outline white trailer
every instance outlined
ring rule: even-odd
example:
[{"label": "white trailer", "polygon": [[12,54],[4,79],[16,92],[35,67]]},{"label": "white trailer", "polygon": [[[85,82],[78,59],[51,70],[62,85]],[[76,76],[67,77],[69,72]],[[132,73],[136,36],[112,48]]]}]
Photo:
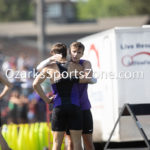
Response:
[{"label": "white trailer", "polygon": [[[92,63],[92,67],[94,71],[94,76],[98,78],[98,82],[94,85],[89,85],[88,92],[91,104],[92,104],[92,111],[94,123],[94,135],[93,137],[95,142],[107,141],[109,136],[116,121],[119,115],[120,110],[124,103],[136,104],[141,103],[150,103],[150,26],[144,27],[118,27],[113,29],[88,36],[84,38],[77,40],[82,42],[85,46],[85,52],[84,59],[88,59]],[[113,141],[132,141],[143,140],[133,121],[131,117],[122,117],[118,125],[112,138]],[[138,118],[141,122],[146,133],[150,138],[150,116],[143,116]]]}]

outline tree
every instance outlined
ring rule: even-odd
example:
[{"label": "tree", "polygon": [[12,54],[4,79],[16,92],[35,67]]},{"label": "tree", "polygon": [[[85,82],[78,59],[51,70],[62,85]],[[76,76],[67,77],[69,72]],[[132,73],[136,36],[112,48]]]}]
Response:
[{"label": "tree", "polygon": [[32,19],[34,10],[34,8],[33,4],[31,0],[0,0],[0,21],[10,21],[23,20],[27,20]]},{"label": "tree", "polygon": [[148,14],[150,13],[150,9],[149,4],[150,6],[150,1],[148,0],[90,0],[86,1],[80,0],[78,3],[77,7],[78,13],[78,18],[81,19],[95,19],[101,17],[118,16],[136,15],[139,14]]},{"label": "tree", "polygon": [[140,14],[144,15],[142,14],[150,14],[150,6],[149,8],[150,4],[150,0],[131,0],[130,3],[133,8],[134,6],[135,12],[135,13],[140,15]]}]

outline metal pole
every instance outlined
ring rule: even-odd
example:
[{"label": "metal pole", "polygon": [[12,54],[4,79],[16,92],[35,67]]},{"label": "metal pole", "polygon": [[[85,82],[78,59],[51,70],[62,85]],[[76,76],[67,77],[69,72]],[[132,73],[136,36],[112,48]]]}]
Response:
[{"label": "metal pole", "polygon": [[37,16],[38,32],[38,39],[37,37],[38,41],[38,48],[39,52],[40,60],[43,60],[46,55],[45,39],[46,35],[45,37],[45,21],[44,8],[45,4],[44,6],[44,0],[37,0]]}]

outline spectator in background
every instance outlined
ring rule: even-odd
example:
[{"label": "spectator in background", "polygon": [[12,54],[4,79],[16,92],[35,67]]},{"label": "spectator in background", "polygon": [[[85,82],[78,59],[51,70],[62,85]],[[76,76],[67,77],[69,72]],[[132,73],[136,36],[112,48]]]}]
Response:
[{"label": "spectator in background", "polygon": [[28,110],[28,118],[29,122],[33,122],[37,121],[41,122],[46,121],[46,105],[45,103],[40,97],[37,93],[34,92],[32,93],[28,96],[29,101]]},{"label": "spectator in background", "polygon": [[20,123],[27,123],[28,121],[27,117],[28,107],[28,102],[29,102],[27,98],[27,97],[22,94],[19,96],[20,103],[17,108],[17,116],[18,114],[17,118],[17,122]]},{"label": "spectator in background", "polygon": [[22,104],[21,103],[20,99],[19,98],[19,92],[17,91],[13,91],[11,94],[10,99],[8,105],[9,111],[10,109],[8,116],[8,123],[18,123],[18,118],[17,120],[18,117],[17,116],[19,115],[17,114],[18,112],[17,108],[18,110],[18,105]]},{"label": "spectator in background", "polygon": [[[3,123],[6,122],[10,123],[11,122],[17,123],[22,122],[27,122],[27,120],[30,122],[41,121],[45,121],[46,119],[46,105],[38,95],[34,93],[33,96],[32,94],[33,90],[32,85],[33,77],[34,69],[33,71],[34,66],[36,63],[36,58],[35,58],[31,56],[27,56],[26,54],[20,53],[22,54],[18,54],[18,57],[13,57],[15,56],[9,57],[5,57],[5,61],[4,57],[0,57],[0,60],[4,60],[1,65],[3,70],[8,73],[7,75],[8,79],[12,84],[13,86],[11,95],[10,100],[9,102],[6,101],[4,106],[4,102],[1,102],[3,106],[2,112],[3,114]],[[47,85],[47,82],[45,82],[43,87],[44,87],[46,92],[49,91],[50,87],[46,86],[45,87],[45,83]],[[22,76],[17,72],[19,72],[25,75]],[[30,98],[31,94],[33,97],[34,94],[34,98]],[[24,100],[26,101],[24,104]]]},{"label": "spectator in background", "polygon": [[40,122],[46,121],[46,104],[38,94],[35,94],[35,98],[37,102],[36,106],[36,110],[37,120]]},{"label": "spectator in background", "polygon": [[21,91],[21,92],[24,96],[29,97],[27,96],[31,93],[32,85],[32,81],[31,78],[30,80],[31,76],[28,76],[28,67],[27,66],[23,66],[22,71],[21,69],[22,77],[20,77]]},{"label": "spectator in background", "polygon": [[8,116],[8,123],[26,123],[28,122],[27,118],[28,106],[28,102],[29,102],[27,98],[28,97],[26,97],[23,95],[19,95],[18,91],[13,91],[11,94],[11,95],[8,105],[9,111],[10,109]]},{"label": "spectator in background", "polygon": [[18,70],[22,70],[23,66],[24,68],[25,60],[25,55],[24,54],[20,54],[17,60],[17,68]]}]

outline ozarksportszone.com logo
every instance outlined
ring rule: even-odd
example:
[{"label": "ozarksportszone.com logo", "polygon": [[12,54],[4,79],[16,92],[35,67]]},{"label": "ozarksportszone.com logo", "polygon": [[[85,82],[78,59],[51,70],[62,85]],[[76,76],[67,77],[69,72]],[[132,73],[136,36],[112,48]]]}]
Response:
[{"label": "ozarksportszone.com logo", "polygon": [[124,66],[128,67],[134,65],[141,65],[150,64],[150,60],[134,60],[135,58],[136,57],[140,55],[146,55],[150,56],[150,52],[140,52],[138,53],[137,53],[131,56],[132,55],[126,55],[122,57],[121,61],[123,65]]}]

